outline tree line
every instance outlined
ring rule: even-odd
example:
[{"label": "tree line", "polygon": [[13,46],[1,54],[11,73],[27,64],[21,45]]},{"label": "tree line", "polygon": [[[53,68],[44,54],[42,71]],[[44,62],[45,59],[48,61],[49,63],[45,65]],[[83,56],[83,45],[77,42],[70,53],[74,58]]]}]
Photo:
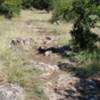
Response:
[{"label": "tree line", "polygon": [[2,14],[9,18],[11,18],[12,17],[20,14],[20,10],[23,9],[28,9],[33,7],[38,9],[43,10],[44,9],[48,11],[49,9],[51,0],[0,0],[0,14]]}]

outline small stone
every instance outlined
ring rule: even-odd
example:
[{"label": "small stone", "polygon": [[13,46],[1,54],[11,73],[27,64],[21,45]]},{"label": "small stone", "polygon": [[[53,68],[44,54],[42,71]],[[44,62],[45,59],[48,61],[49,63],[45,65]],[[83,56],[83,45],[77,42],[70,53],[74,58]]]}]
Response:
[{"label": "small stone", "polygon": [[50,56],[52,53],[52,51],[46,51],[45,54],[45,56]]}]

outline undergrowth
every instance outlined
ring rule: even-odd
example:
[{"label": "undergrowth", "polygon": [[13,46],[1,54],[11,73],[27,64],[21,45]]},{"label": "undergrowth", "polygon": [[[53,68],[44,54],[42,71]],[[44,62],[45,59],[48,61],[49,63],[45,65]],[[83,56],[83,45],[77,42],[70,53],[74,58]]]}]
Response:
[{"label": "undergrowth", "polygon": [[95,49],[97,50],[89,51],[89,50],[77,52],[72,52],[74,51],[67,52],[65,56],[71,60],[71,61],[75,63],[75,67],[72,71],[77,75],[84,77],[90,77],[100,72],[100,50],[99,49]]}]

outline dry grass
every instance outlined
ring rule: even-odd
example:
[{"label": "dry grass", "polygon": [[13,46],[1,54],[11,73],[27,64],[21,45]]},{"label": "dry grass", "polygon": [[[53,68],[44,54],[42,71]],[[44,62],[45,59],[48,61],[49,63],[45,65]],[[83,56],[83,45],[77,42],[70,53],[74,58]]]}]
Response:
[{"label": "dry grass", "polygon": [[[13,18],[12,20],[8,20],[4,18],[1,18],[0,23],[0,40],[3,42],[0,42],[0,48],[3,48],[1,47],[5,48],[6,45],[9,45],[7,44],[10,38],[19,37],[31,37],[35,38],[35,37],[47,34],[51,35],[49,34],[57,35],[62,34],[69,33],[69,31],[71,28],[70,29],[71,25],[69,23],[66,28],[66,24],[64,23],[63,23],[59,25],[51,24],[48,22],[51,16],[51,13],[47,14],[49,13],[44,13],[28,11],[22,11],[22,12],[20,16],[21,17]],[[42,31],[44,32],[39,32],[38,30],[40,29]],[[67,38],[70,38],[70,35],[68,35]]]}]

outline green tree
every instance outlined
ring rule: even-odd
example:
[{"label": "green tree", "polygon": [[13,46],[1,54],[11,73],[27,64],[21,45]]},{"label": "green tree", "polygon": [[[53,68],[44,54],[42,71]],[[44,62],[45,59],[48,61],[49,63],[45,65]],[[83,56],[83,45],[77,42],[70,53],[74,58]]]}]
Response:
[{"label": "green tree", "polygon": [[86,49],[86,48],[89,49],[95,46],[95,42],[99,40],[99,37],[95,34],[92,32],[91,33],[91,28],[94,28],[96,23],[99,18],[100,20],[100,0],[53,0],[55,5],[54,8],[53,21],[61,19],[70,20],[70,19],[74,21],[73,30],[71,32],[72,39],[72,43],[73,43],[75,48]]}]

